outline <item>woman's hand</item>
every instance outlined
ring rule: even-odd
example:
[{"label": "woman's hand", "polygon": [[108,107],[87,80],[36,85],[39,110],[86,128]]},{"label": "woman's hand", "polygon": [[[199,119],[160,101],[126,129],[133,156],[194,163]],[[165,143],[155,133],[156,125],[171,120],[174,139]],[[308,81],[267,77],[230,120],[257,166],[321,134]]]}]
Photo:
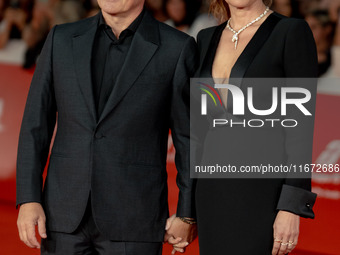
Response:
[{"label": "woman's hand", "polygon": [[292,251],[296,246],[298,241],[299,231],[300,216],[286,211],[279,211],[277,215],[273,226],[274,232],[274,242],[273,246],[272,255],[281,255],[286,254]]},{"label": "woman's hand", "polygon": [[173,246],[173,250],[171,254],[173,255],[177,252],[184,253],[187,246],[196,238],[197,234],[197,229],[196,224],[189,224],[176,217],[175,213],[167,220],[166,225],[166,235],[165,233],[164,241],[169,243],[169,244]]}]

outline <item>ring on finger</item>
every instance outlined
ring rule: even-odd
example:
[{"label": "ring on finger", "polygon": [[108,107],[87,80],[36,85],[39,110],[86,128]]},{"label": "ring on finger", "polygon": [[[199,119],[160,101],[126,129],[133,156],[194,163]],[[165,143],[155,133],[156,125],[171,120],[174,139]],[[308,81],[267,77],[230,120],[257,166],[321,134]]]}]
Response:
[{"label": "ring on finger", "polygon": [[285,246],[290,244],[288,243],[283,243],[281,242],[282,247],[284,245]]},{"label": "ring on finger", "polygon": [[282,243],[282,240],[276,238],[275,237],[274,242]]},{"label": "ring on finger", "polygon": [[184,248],[174,245],[173,246],[173,247],[178,249],[182,249]]}]

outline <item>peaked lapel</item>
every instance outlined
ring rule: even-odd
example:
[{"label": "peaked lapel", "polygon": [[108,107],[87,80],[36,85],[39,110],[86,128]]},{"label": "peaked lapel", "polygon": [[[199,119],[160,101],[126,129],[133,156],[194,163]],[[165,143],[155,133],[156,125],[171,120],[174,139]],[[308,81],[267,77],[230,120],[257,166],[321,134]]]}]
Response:
[{"label": "peaked lapel", "polygon": [[[229,82],[231,84],[241,87],[242,80],[245,76],[246,72],[258,53],[261,49],[271,34],[277,24],[281,19],[281,18],[272,13],[264,22],[257,31],[244,50],[236,62],[231,71]],[[233,98],[231,94],[232,93],[228,93],[227,106],[228,111],[232,113],[233,105]]]},{"label": "peaked lapel", "polygon": [[220,39],[227,22],[225,22],[215,27],[209,31],[210,33],[203,38],[202,43],[202,49],[200,53],[201,57],[200,62],[201,63],[199,68],[196,73],[196,77],[212,77],[211,70],[214,59]]},{"label": "peaked lapel", "polygon": [[111,93],[100,117],[99,118],[98,124],[113,110],[133,85],[146,66],[153,56],[157,49],[160,42],[158,23],[146,10],[142,21],[133,37],[130,48],[114,87]]},{"label": "peaked lapel", "polygon": [[[229,79],[229,84],[232,84],[236,86],[241,87],[242,82],[243,78],[245,78],[247,70],[252,63],[254,59],[271,34],[277,24],[282,18],[281,16],[274,12],[268,17],[260,27],[248,44],[237,60],[235,64],[232,68]],[[199,72],[200,77],[212,77],[212,66],[222,33],[226,26],[227,22],[225,22],[220,25],[215,27],[214,31],[206,38],[210,43],[206,44],[206,49],[203,50],[204,54]],[[215,116],[213,117],[219,116],[222,118],[223,116],[227,116],[231,119],[238,120],[238,117],[232,115],[233,105],[233,98],[231,94],[232,93],[228,93],[227,105],[227,109],[224,107],[219,107],[214,111]],[[220,93],[217,89],[217,93],[221,94]]]},{"label": "peaked lapel", "polygon": [[99,13],[93,17],[86,20],[89,24],[83,25],[86,30],[78,34],[73,37],[73,54],[75,69],[79,86],[89,111],[94,121],[98,120],[97,119],[92,84],[91,65],[92,49],[97,29],[98,22],[100,13]]},{"label": "peaked lapel", "polygon": [[272,13],[265,21],[260,27],[248,44],[242,53],[233,67],[231,71],[230,78],[244,78],[245,75],[248,68],[271,34],[274,28],[280,19],[280,18],[274,14],[276,13]]}]

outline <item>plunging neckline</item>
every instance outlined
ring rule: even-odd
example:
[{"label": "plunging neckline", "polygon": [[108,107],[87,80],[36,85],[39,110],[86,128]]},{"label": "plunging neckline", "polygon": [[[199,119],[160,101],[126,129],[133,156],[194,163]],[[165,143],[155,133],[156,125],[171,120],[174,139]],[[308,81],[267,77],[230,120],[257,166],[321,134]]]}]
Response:
[{"label": "plunging neckline", "polygon": [[[260,26],[254,34],[240,55],[237,59],[231,70],[228,83],[241,88],[242,81],[245,76],[248,69],[255,58],[261,50],[264,45],[270,36],[275,27],[282,18],[281,15],[273,11],[267,18]],[[200,77],[204,77],[213,79],[212,72],[213,64],[222,33],[226,26],[227,22],[224,22],[215,28],[209,40],[206,50],[203,49],[204,55],[200,69]],[[227,105],[226,107],[222,107],[223,112],[227,113],[227,108],[231,113],[233,108],[232,103],[232,96],[228,92]],[[221,97],[220,91],[216,90],[216,91]]]},{"label": "plunging neckline", "polygon": [[[220,40],[224,30],[227,24],[227,21],[223,23],[218,27],[220,29],[216,29],[218,33],[218,37],[216,39],[217,43],[216,47],[213,47],[212,57],[212,61],[209,70],[209,74],[213,79],[223,79],[223,81],[228,81],[232,78],[244,78],[242,77],[237,77],[236,75],[232,75],[236,72],[234,71],[237,66],[239,66],[241,61],[246,58],[247,54],[252,47],[252,45],[256,43],[257,39],[261,33],[267,23],[268,23],[275,12],[272,12],[264,21],[259,27],[254,34],[241,53],[236,60],[230,71],[229,77],[223,78],[217,78],[219,77],[214,78],[212,74],[213,73],[212,71],[217,51],[217,49],[219,46]],[[214,39],[214,35],[213,38],[211,39]]]}]

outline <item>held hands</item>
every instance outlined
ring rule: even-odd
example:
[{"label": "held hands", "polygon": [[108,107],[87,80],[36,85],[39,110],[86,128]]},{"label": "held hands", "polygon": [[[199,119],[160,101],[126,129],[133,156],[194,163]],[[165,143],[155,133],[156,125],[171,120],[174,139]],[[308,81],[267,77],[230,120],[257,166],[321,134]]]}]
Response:
[{"label": "held hands", "polygon": [[40,249],[40,244],[36,237],[36,233],[35,226],[38,225],[38,231],[41,238],[47,238],[45,224],[46,220],[44,211],[40,203],[31,202],[33,203],[27,203],[20,206],[20,208],[17,223],[20,239],[22,241],[30,248],[36,248]]},{"label": "held hands", "polygon": [[169,244],[173,245],[174,248],[171,254],[175,254],[177,252],[185,253],[185,248],[196,238],[197,234],[197,228],[196,224],[189,224],[184,222],[174,214],[167,220],[166,227],[166,233],[164,237],[164,241],[169,243]]},{"label": "held hands", "polygon": [[283,255],[291,252],[296,246],[298,241],[300,217],[292,213],[285,211],[279,211],[277,215],[273,226],[274,230],[274,242],[273,246],[272,255]]}]

